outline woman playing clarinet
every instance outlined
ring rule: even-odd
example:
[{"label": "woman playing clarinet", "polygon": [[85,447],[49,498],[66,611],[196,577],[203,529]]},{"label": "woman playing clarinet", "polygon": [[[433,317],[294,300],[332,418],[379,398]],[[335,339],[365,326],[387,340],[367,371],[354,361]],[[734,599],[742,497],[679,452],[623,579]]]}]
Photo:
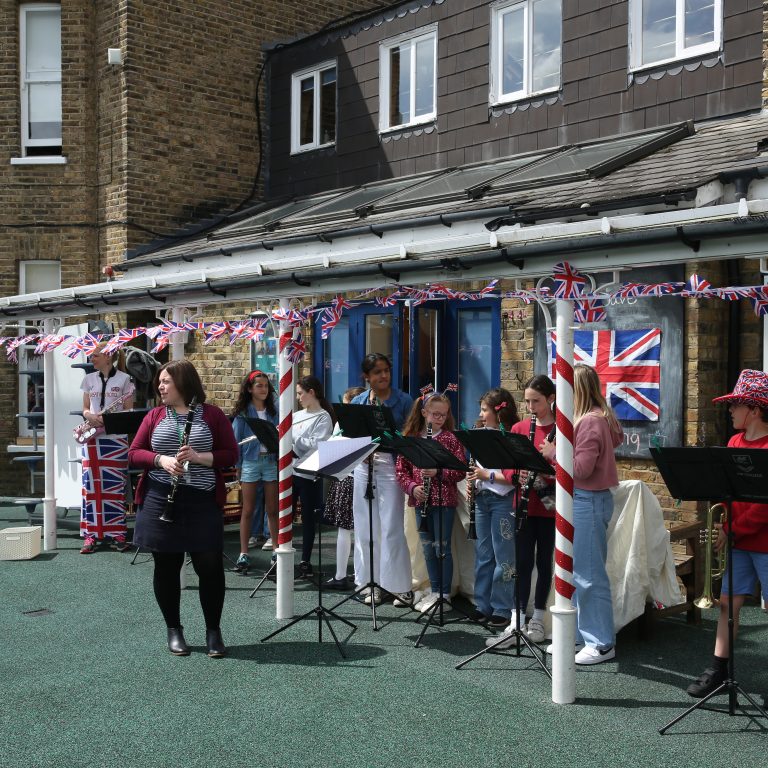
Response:
[{"label": "woman playing clarinet", "polygon": [[81,536],[85,539],[80,554],[93,554],[100,539],[110,538],[112,546],[122,553],[128,549],[125,509],[125,487],[128,465],[128,441],[126,435],[103,434],[103,414],[105,410],[115,411],[132,409],[135,388],[128,374],[122,370],[122,360],[115,366],[117,354],[105,354],[103,343],[91,354],[90,361],[97,370],[86,375],[81,386],[83,393],[83,417],[90,426],[101,432],[87,441],[83,446],[82,467],[83,499],[80,526]]},{"label": "woman playing clarinet", "polygon": [[136,544],[151,551],[154,559],[154,593],[167,626],[168,648],[173,655],[187,655],[191,652],[184,637],[180,616],[180,572],[188,551],[199,580],[199,597],[205,621],[207,654],[212,657],[223,657],[226,652],[220,629],[225,591],[223,563],[223,506],[227,495],[221,470],[237,463],[238,448],[229,420],[219,408],[205,403],[206,397],[200,378],[192,362],[177,359],[162,366],[155,379],[155,387],[162,404],[147,414],[130,448],[129,457],[131,465],[145,470],[135,491],[139,507],[134,538]]},{"label": "woman playing clarinet", "polygon": [[[532,642],[541,643],[545,638],[544,621],[552,577],[555,536],[555,475],[536,475],[532,473],[521,473],[522,477],[516,479],[517,470],[504,470],[505,477],[511,481],[517,479],[520,484],[518,491],[523,497],[522,502],[518,501],[518,507],[524,504],[526,519],[518,530],[517,599],[519,614],[524,615],[529,599],[534,561],[537,569],[537,578],[534,596],[534,612],[526,627],[526,634]],[[553,437],[555,384],[546,375],[538,375],[527,381],[524,391],[525,406],[531,416],[513,425],[511,432],[531,437],[534,446],[540,449],[545,441]]]}]

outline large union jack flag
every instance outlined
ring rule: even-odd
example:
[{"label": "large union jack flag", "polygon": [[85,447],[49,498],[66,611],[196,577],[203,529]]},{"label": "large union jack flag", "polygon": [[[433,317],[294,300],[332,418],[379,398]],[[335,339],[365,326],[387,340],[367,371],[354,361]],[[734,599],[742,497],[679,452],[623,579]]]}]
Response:
[{"label": "large union jack flag", "polygon": [[[660,370],[661,328],[637,330],[574,331],[574,363],[582,362],[594,367],[600,377],[603,393],[619,419],[658,421],[660,410]],[[554,378],[554,361],[556,354],[556,337],[552,332],[549,348],[549,362],[550,376]]]}]

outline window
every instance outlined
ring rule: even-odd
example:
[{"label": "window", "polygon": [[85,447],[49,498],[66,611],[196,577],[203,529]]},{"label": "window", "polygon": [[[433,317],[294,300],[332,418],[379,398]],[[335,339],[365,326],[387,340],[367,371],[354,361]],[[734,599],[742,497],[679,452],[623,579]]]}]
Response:
[{"label": "window", "polygon": [[631,68],[640,68],[721,50],[722,41],[722,0],[631,0],[631,39],[630,44]]},{"label": "window", "polygon": [[20,63],[22,156],[48,156],[61,154],[62,138],[61,46],[61,10],[59,5],[31,4],[20,6]]},{"label": "window", "polygon": [[436,116],[436,73],[437,27],[423,28],[416,33],[392,39],[381,44],[380,49],[380,130],[384,131],[432,121]]},{"label": "window", "polygon": [[491,70],[491,102],[496,103],[523,98],[536,94],[559,89],[561,82],[561,49],[562,31],[561,0],[524,0],[499,4],[492,8]]},{"label": "window", "polygon": [[292,75],[292,152],[300,152],[334,144],[336,138],[337,71],[335,62],[327,62],[312,69]]},{"label": "window", "polygon": [[[17,351],[18,358],[19,414],[25,414],[19,418],[19,436],[32,439],[36,442],[42,434],[43,424],[42,415],[44,408],[43,397],[44,387],[43,358],[34,354],[35,344],[21,345]],[[43,292],[60,288],[60,262],[44,260],[20,261],[20,273],[19,294],[26,294]],[[21,326],[18,332],[19,336],[37,333],[36,327]]]}]

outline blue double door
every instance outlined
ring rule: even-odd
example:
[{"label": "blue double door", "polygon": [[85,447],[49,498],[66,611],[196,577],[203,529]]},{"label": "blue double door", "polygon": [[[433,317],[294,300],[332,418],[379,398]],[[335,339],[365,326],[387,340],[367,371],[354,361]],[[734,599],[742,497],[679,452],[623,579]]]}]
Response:
[{"label": "blue double door", "polygon": [[326,340],[321,340],[319,323],[315,328],[314,374],[323,382],[329,401],[338,403],[347,388],[363,385],[360,364],[365,355],[374,352],[386,354],[393,361],[393,383],[416,398],[422,388],[430,384],[437,391],[443,391],[449,383],[458,384],[458,390],[449,394],[457,424],[473,425],[479,410],[478,400],[486,390],[499,385],[501,344],[500,302],[497,298],[473,302],[448,300],[426,303],[416,306],[399,303],[392,307],[361,305],[348,310]]}]

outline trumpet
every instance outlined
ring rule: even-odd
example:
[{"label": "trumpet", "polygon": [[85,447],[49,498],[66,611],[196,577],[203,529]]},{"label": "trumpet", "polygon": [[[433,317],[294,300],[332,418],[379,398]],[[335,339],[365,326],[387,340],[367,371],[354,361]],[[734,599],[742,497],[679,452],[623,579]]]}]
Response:
[{"label": "trumpet", "polygon": [[705,548],[704,587],[702,596],[694,601],[694,605],[701,609],[713,608],[717,601],[713,596],[712,584],[716,579],[721,579],[727,567],[727,548],[723,548],[720,552],[715,552],[714,547],[718,537],[718,529],[714,517],[718,510],[722,510],[720,514],[720,526],[725,525],[727,521],[727,507],[722,503],[717,503],[709,508],[707,515],[706,528],[701,531],[702,542]]}]

